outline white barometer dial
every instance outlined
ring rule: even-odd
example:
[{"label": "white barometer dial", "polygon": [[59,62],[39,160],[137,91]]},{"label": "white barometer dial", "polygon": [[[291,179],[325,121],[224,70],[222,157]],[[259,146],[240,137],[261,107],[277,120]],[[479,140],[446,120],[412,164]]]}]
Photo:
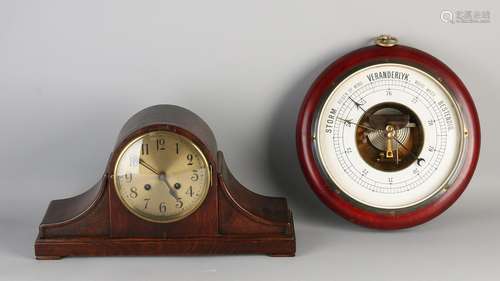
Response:
[{"label": "white barometer dial", "polygon": [[459,109],[452,96],[441,83],[422,70],[406,65],[394,63],[381,63],[362,68],[349,75],[333,88],[318,111],[313,129],[314,151],[323,172],[343,193],[356,202],[370,207],[386,209],[396,209],[414,206],[430,198],[444,188],[456,171],[461,158],[464,138],[464,127]]}]

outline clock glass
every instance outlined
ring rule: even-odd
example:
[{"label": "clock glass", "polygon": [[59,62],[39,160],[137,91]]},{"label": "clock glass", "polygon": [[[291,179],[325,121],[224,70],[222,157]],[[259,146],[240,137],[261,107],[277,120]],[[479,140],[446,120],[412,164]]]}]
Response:
[{"label": "clock glass", "polygon": [[186,217],[198,209],[207,195],[211,180],[210,170],[207,160],[200,149],[189,139],[176,133],[168,131],[153,131],[145,134],[131,141],[121,152],[115,165],[114,174],[114,183],[118,196],[124,205],[134,214],[143,219],[154,222],[165,223],[177,221]]},{"label": "clock glass", "polygon": [[323,173],[348,198],[356,203],[373,208],[386,209],[398,209],[416,206],[430,199],[444,189],[455,173],[463,155],[464,137],[466,133],[457,103],[444,86],[432,76],[420,69],[407,65],[395,63],[382,63],[363,67],[349,74],[330,91],[316,115],[313,136],[314,141],[313,150]]}]

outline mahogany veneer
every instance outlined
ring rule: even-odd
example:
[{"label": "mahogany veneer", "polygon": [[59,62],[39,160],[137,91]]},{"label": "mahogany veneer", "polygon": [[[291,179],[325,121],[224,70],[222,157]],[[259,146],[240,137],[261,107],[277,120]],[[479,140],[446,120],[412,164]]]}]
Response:
[{"label": "mahogany veneer", "polygon": [[[292,214],[287,205],[286,199],[263,196],[249,191],[234,178],[227,166],[222,152],[218,151],[213,133],[205,122],[192,112],[180,107],[169,105],[157,105],[143,110],[130,118],[121,131],[105,172],[99,182],[83,194],[71,198],[51,201],[39,228],[39,234],[35,242],[35,254],[37,259],[56,259],[68,256],[154,255],[201,255],[224,254],[267,254],[273,256],[295,256],[295,238]],[[171,223],[155,223],[143,220],[131,213],[121,202],[116,193],[113,178],[113,169],[122,148],[131,140],[137,136],[155,130],[173,131],[188,137],[202,150],[212,169],[212,181],[205,201],[194,213],[182,220]]]}]

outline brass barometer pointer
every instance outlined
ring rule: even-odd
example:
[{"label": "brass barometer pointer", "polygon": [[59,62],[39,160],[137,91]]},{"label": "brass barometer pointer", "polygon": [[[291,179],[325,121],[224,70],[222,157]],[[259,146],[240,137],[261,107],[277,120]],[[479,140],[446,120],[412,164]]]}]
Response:
[{"label": "brass barometer pointer", "polygon": [[394,133],[395,131],[393,126],[389,125],[387,125],[386,128],[387,146],[386,144],[386,158],[393,158],[392,140],[396,138],[394,138]]}]

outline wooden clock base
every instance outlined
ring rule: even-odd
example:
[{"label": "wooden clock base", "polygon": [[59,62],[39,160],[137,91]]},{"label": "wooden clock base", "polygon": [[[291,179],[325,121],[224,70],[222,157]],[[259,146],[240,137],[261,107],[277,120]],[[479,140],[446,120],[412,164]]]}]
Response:
[{"label": "wooden clock base", "polygon": [[[162,237],[146,237],[142,235],[125,237],[114,230],[119,222],[112,220],[114,210],[110,207],[113,199],[109,175],[105,175],[99,183],[85,193],[75,197],[51,202],[40,226],[38,238],[35,243],[35,257],[40,260],[55,259],[70,256],[123,256],[196,255],[243,254],[266,254],[272,256],[295,256],[295,236],[292,215],[284,198],[273,198],[256,194],[243,187],[231,174],[224,160],[223,155],[220,151],[217,155],[218,169],[216,173],[217,191],[214,193],[216,208],[207,212],[216,212],[215,216],[207,215],[207,219],[214,217],[214,227],[200,230],[188,230],[184,233],[166,232],[157,231]],[[147,225],[145,227],[159,227],[163,227]],[[172,225],[164,226],[171,229]]]},{"label": "wooden clock base", "polygon": [[[281,256],[285,257],[294,256],[290,251],[292,241],[285,237],[269,237],[240,236],[222,235],[218,237],[175,238],[169,239],[147,238],[89,238],[38,239],[36,244],[38,254],[44,255],[37,255],[35,259],[44,260],[54,260],[69,256],[137,256],[141,255],[154,256],[174,255],[174,256],[197,255],[253,254],[266,254],[270,256]],[[185,251],[189,248],[189,252]]]}]

